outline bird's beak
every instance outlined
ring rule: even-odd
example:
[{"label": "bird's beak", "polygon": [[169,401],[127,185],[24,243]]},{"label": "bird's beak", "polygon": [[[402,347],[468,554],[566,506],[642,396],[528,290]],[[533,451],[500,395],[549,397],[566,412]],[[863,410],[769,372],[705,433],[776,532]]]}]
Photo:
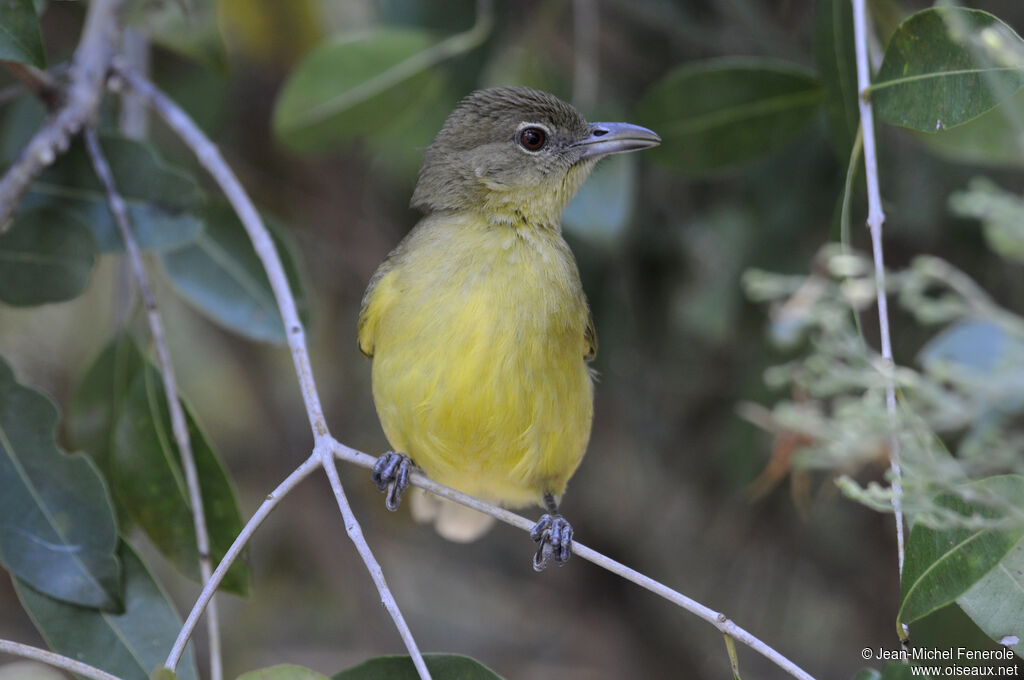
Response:
[{"label": "bird's beak", "polygon": [[582,149],[582,154],[579,160],[600,158],[611,154],[629,152],[653,147],[661,144],[661,138],[651,130],[637,125],[617,122],[591,123],[589,135],[572,146]]}]

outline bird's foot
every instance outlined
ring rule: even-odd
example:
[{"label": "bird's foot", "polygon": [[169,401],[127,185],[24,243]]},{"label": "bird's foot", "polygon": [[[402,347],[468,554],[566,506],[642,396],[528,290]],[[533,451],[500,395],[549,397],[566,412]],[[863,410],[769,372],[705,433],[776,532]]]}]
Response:
[{"label": "bird's foot", "polygon": [[386,494],[385,504],[389,511],[396,511],[401,503],[402,494],[409,486],[409,476],[414,464],[409,456],[398,452],[389,451],[379,457],[372,470],[372,479],[378,490]]},{"label": "bird's foot", "polygon": [[571,555],[571,551],[573,532],[571,525],[557,512],[545,513],[532,529],[530,535],[533,540],[539,543],[539,547],[533,559],[533,568],[539,572],[544,570],[553,557],[556,565],[561,566],[566,563]]}]

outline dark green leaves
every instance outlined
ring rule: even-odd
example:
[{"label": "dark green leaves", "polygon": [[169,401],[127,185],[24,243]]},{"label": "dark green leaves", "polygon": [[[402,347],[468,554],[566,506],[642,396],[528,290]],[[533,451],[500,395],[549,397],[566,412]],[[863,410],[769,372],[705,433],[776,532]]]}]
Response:
[{"label": "dark green leaves", "polygon": [[901,24],[891,39],[871,93],[877,116],[886,122],[926,132],[935,132],[967,122],[994,107],[1024,84],[1024,41],[1005,23],[984,11],[959,8],[926,9],[913,15]]},{"label": "dark green leaves", "polygon": [[[163,664],[181,626],[181,621],[164,594],[137,556],[127,544],[121,543],[118,553],[124,566],[124,611],[116,615],[94,609],[71,606],[42,595],[19,579],[15,581],[18,597],[47,642],[54,651],[89,664],[127,680],[148,680],[152,671]],[[183,680],[198,678],[190,645],[177,668],[177,677]]]},{"label": "dark green leaves", "polygon": [[0,235],[0,300],[12,305],[26,306],[67,300],[76,297],[84,290],[90,277],[96,253],[96,243],[87,223],[71,212],[44,208],[19,214],[8,231]]},{"label": "dark green leaves", "polygon": [[16,382],[9,366],[0,359],[0,531],[0,560],[8,570],[37,589],[57,598],[85,606],[116,608],[119,602],[120,576],[116,556],[117,528],[107,491],[100,476],[91,461],[83,455],[67,455],[58,449],[54,438],[58,410],[45,396]]},{"label": "dark green leaves", "polygon": [[681,66],[654,85],[639,104],[636,121],[661,135],[663,142],[661,146],[646,153],[666,165],[687,172],[707,172],[732,166],[760,156],[785,144],[804,128],[818,112],[823,96],[821,86],[813,76],[795,67],[765,60],[745,59],[723,59]]},{"label": "dark green leaves", "polygon": [[[192,515],[180,459],[171,429],[161,377],[146,363],[128,335],[120,335],[107,346],[83,377],[75,396],[70,426],[78,442],[102,465],[121,511],[143,528],[161,551],[185,573],[195,578],[198,564]],[[233,489],[210,444],[186,407],[190,438],[197,467],[214,562],[220,560],[243,525]],[[238,593],[247,594],[251,575],[245,564],[238,561],[228,573],[223,588]]]},{"label": "dark green leaves", "polygon": [[[161,379],[155,369],[146,366],[136,377],[128,393],[115,432],[111,485],[129,515],[139,523],[162,552],[185,573],[198,580],[198,557],[191,506],[178,451],[175,445]],[[199,477],[214,563],[218,562],[243,526],[233,490],[223,468],[191,414],[186,407],[190,439]],[[237,562],[225,577],[223,589],[243,594],[248,593],[250,574],[244,562]]]},{"label": "dark green leaves", "polygon": [[[979,522],[979,528],[932,529],[921,524],[914,526],[909,537],[902,580],[901,602],[897,620],[906,625],[960,598],[1002,561],[1024,534],[1024,528],[993,529],[991,524]],[[986,478],[971,484],[976,502],[968,503],[954,497],[940,497],[937,502],[967,521],[974,519],[991,521],[1001,517],[1000,506],[1024,507],[1024,477],[1013,475]]]},{"label": "dark green leaves", "polygon": [[274,130],[284,143],[297,151],[312,151],[341,146],[357,139],[386,134],[389,127],[422,108],[423,104],[437,92],[442,83],[440,73],[429,62],[417,63],[416,58],[436,41],[424,30],[405,28],[384,28],[357,37],[333,40],[313,50],[294,70],[279,96],[274,113]]},{"label": "dark green leaves", "polygon": [[[119,191],[127,204],[135,233],[141,247],[161,249],[177,246],[193,240],[203,228],[195,214],[201,205],[203,197],[194,179],[181,170],[166,163],[146,144],[113,135],[100,135],[101,147],[111,167]],[[56,204],[73,211],[92,228],[100,250],[117,251],[124,249],[107,205],[106,197],[82,144],[78,142],[33,184],[25,200],[27,204]]]},{"label": "dark green leaves", "polygon": [[[178,292],[209,317],[236,332],[255,340],[284,343],[286,338],[281,316],[268,278],[244,228],[228,204],[217,204],[209,207],[204,213],[206,228],[203,234],[188,246],[165,254],[163,260],[168,273]],[[303,288],[294,257],[284,241],[271,230],[273,237],[301,313],[304,300]]]},{"label": "dark green leaves", "polygon": [[25,63],[41,68],[47,67],[40,28],[33,0],[4,0],[0,5],[0,59]]},{"label": "dark green leaves", "polygon": [[144,364],[144,360],[131,336],[123,331],[113,339],[96,359],[79,382],[72,404],[68,423],[74,443],[85,450],[97,463],[108,479],[112,476],[111,466],[114,447],[114,431],[130,389]]},{"label": "dark green leaves", "polygon": [[[397,655],[375,658],[334,675],[332,680],[415,680],[419,677],[410,658],[404,655]],[[500,676],[473,659],[465,656],[450,654],[424,654],[424,660],[433,677],[449,680],[501,680]]]}]

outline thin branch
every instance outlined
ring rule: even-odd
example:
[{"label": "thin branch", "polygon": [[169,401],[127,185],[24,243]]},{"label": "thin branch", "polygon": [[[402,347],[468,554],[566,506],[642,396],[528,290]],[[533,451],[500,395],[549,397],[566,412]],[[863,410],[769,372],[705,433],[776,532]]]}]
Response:
[{"label": "thin branch", "polygon": [[[867,29],[865,0],[852,0],[859,95],[858,103],[860,112],[865,168],[868,193],[868,219],[873,251],[881,349],[881,354],[889,370],[886,380],[886,406],[891,425],[896,423],[896,401],[894,381],[891,372],[894,366],[890,335],[886,293],[882,235],[882,228],[885,218],[880,198],[873,112],[868,92],[871,86],[868,60]],[[890,465],[892,474],[893,504],[896,525],[899,574],[902,578],[905,548],[902,503],[902,477],[899,441],[894,431],[890,439]]]},{"label": "thin branch", "polygon": [[308,458],[270,493],[240,532],[203,588],[183,626],[164,664],[165,668],[172,670],[176,667],[195,628],[197,623],[226,574],[255,532],[270,513],[287,494],[322,464],[319,454],[313,454]]},{"label": "thin branch", "polygon": [[102,97],[104,80],[112,58],[118,27],[116,16],[122,0],[96,0],[90,3],[79,45],[75,53],[64,103],[39,129],[0,180],[0,234],[9,228],[16,206],[34,179],[63,152],[67,150],[71,139],[89,121],[96,115]]},{"label": "thin branch", "polygon": [[257,210],[232,170],[213,143],[184,110],[149,81],[128,68],[120,59],[114,61],[114,73],[144,99],[195,154],[200,163],[216,181],[242,222],[265,269],[281,313],[289,346],[309,420],[315,437],[325,436],[328,432],[307,351],[305,334],[281,260]]},{"label": "thin branch", "polygon": [[[171,419],[172,431],[180,456],[192,512],[202,584],[209,583],[213,569],[210,551],[210,544],[198,475],[184,411],[179,398],[175,372],[167,344],[162,319],[155,301],[144,265],[141,252],[133,231],[125,202],[117,190],[112,172],[100,146],[95,130],[88,128],[84,133],[85,144],[93,166],[106,194],[108,205],[119,231],[146,310],[150,331],[155,347]],[[221,680],[220,634],[216,607],[211,601],[207,617],[212,680]]]},{"label": "thin branch", "polygon": [[[218,149],[182,109],[147,80],[118,64],[114,68],[127,85],[144,98],[193,152],[219,185],[241,220],[265,269],[281,313],[296,372],[315,440],[316,451],[326,451],[330,448],[323,443],[332,441],[322,411],[305,340],[305,333],[279,256],[258,212],[232,170],[223,159]],[[356,522],[332,464],[328,466],[329,450],[321,459],[345,519],[346,529],[372,576],[381,598],[395,622],[420,675],[425,680],[430,678],[424,661],[382,576],[378,577],[380,569]]]},{"label": "thin branch", "polygon": [[[792,676],[804,680],[814,680],[812,676],[763,641],[737,625],[722,613],[709,608],[683,594],[620,563],[573,539],[572,553],[651,592],[696,615],[714,626],[723,633],[745,644],[770,660]],[[486,514],[528,533],[535,526],[535,521],[433,481],[415,470],[410,476],[410,483],[434,494]],[[333,455],[341,460],[367,468],[372,468],[377,459],[371,456],[332,440]]]},{"label": "thin branch", "polygon": [[40,662],[95,680],[120,680],[118,677],[84,663],[50,651],[7,640],[0,639],[0,652]]},{"label": "thin branch", "polygon": [[339,477],[333,455],[334,448],[339,444],[330,436],[319,439],[317,446],[322,464],[338,503],[347,533],[362,558],[381,597],[382,604],[391,616],[418,673],[423,680],[430,680],[430,673],[407,624],[387,584],[382,570],[364,538],[361,528],[348,502]]},{"label": "thin branch", "polygon": [[[127,91],[121,98],[121,107],[119,119],[119,128],[127,137],[135,139],[143,139],[147,137],[149,110],[144,101],[133,91]],[[150,52],[149,39],[144,33],[132,28],[125,28],[122,38],[122,53],[126,62],[135,72],[147,77],[150,70]]]}]

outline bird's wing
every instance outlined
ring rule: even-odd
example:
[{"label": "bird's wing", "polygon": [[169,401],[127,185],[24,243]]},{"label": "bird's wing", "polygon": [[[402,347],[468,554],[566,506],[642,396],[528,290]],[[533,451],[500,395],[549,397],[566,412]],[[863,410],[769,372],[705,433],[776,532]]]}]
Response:
[{"label": "bird's wing", "polygon": [[395,278],[394,261],[395,250],[382,262],[371,279],[362,300],[357,327],[357,341],[360,352],[368,358],[373,358],[376,341],[376,334],[380,319],[397,294],[394,283]]}]

